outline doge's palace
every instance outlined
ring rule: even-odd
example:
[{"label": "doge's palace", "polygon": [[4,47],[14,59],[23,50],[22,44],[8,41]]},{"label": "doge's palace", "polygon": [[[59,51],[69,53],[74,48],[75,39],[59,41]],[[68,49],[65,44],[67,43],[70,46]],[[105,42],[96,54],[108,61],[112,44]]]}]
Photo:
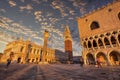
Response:
[{"label": "doge's palace", "polygon": [[112,4],[108,4],[108,5],[89,13],[86,15],[82,17],[78,18],[77,19],[79,32],[81,45],[82,45],[82,55],[84,59],[85,64],[88,65],[94,64],[97,58],[101,60],[102,65],[120,65],[120,1],[116,1],[118,2],[113,2]]}]

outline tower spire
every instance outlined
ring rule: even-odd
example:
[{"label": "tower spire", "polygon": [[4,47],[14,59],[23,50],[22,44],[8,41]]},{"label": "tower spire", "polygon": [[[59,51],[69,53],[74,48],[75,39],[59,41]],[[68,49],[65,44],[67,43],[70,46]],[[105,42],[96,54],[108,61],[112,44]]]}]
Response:
[{"label": "tower spire", "polygon": [[67,24],[64,31],[64,37],[65,49],[65,53],[68,54],[68,60],[71,64],[73,62],[73,58],[72,49],[72,39],[69,27]]},{"label": "tower spire", "polygon": [[65,28],[64,35],[64,40],[67,40],[65,39],[70,40],[72,41],[72,39],[70,31],[68,24],[67,24]]}]

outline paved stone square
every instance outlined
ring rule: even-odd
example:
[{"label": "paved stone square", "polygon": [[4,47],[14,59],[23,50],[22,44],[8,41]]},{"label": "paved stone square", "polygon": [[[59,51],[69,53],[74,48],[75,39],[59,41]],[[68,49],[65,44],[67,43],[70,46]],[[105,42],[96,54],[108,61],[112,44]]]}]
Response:
[{"label": "paved stone square", "polygon": [[0,80],[120,80],[120,66],[112,67],[108,66],[110,67],[97,68],[93,66],[88,66],[80,67],[80,65],[78,64],[50,64],[46,65],[30,64],[11,64],[7,69],[5,64],[0,64]]}]

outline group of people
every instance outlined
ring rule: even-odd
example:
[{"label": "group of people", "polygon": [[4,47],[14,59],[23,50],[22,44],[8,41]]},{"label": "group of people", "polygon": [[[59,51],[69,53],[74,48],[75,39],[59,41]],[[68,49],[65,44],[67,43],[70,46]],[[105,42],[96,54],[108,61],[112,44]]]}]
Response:
[{"label": "group of people", "polygon": [[12,59],[14,55],[13,51],[12,53],[11,51],[9,58],[8,57],[6,66],[8,67],[11,63]]},{"label": "group of people", "polygon": [[[8,67],[11,63],[12,59],[14,55],[13,51],[12,53],[11,51],[10,56],[7,60],[7,62],[6,66]],[[96,64],[98,68],[101,68],[102,66],[99,58],[96,59]],[[82,57],[80,59],[80,66],[83,67],[84,63],[84,61]]]},{"label": "group of people", "polygon": [[102,67],[101,62],[99,58],[96,59],[97,67],[100,68]]},{"label": "group of people", "polygon": [[80,66],[83,67],[84,61],[82,57],[80,59]]},{"label": "group of people", "polygon": [[[101,63],[100,58],[97,58],[95,63],[96,67],[101,68],[102,67]],[[80,66],[83,67],[84,63],[84,61],[82,57],[80,59]]]}]

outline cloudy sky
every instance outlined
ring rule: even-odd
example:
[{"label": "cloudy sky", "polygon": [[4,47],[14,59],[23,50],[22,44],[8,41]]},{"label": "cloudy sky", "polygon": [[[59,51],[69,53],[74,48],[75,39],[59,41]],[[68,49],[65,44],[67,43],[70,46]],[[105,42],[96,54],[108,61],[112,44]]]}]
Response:
[{"label": "cloudy sky", "polygon": [[81,48],[80,44],[79,35],[77,24],[76,17],[80,17],[100,7],[107,5],[108,3],[112,3],[113,0],[0,0],[0,52],[3,52],[4,49],[6,44],[11,41],[18,39],[21,35],[22,36],[24,40],[29,39],[34,42],[38,44],[43,45],[43,34],[45,29],[49,31],[50,33],[49,42],[48,46],[52,48],[58,49],[64,51],[64,42],[63,35],[66,23],[69,26],[71,33],[73,41],[73,51],[74,55],[81,55]]}]

